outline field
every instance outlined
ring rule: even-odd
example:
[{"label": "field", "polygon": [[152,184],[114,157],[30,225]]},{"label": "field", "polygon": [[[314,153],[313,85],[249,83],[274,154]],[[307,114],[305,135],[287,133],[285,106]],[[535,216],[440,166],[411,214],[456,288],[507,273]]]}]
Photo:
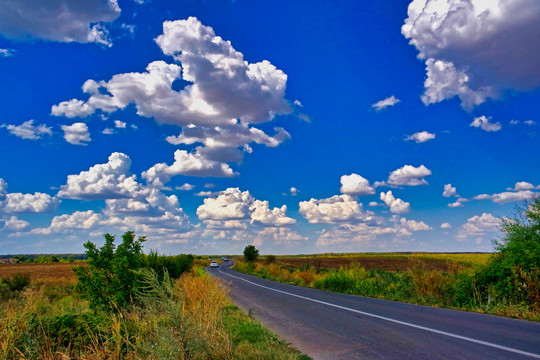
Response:
[{"label": "field", "polygon": [[75,266],[86,264],[83,262],[75,263],[32,263],[10,264],[4,264],[0,265],[0,278],[12,276],[17,273],[21,273],[30,275],[31,281],[32,283],[49,284],[56,284],[75,285],[77,280],[72,268]]},{"label": "field", "polygon": [[266,256],[253,263],[239,260],[234,268],[240,271],[276,281],[302,286],[337,292],[433,306],[444,307],[502,315],[540,321],[540,304],[538,300],[537,273],[533,272],[529,275],[517,269],[508,280],[510,284],[519,284],[520,292],[516,294],[500,295],[497,288],[490,283],[484,269],[492,255],[488,253],[398,253],[368,254],[356,253],[352,254],[326,254],[291,256]]}]

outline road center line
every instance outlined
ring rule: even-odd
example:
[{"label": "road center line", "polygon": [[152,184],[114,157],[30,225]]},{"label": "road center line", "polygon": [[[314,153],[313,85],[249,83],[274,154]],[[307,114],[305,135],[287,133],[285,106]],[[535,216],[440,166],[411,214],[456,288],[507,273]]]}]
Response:
[{"label": "road center line", "polygon": [[459,335],[443,331],[406,322],[370,313],[342,306],[315,299],[280,290],[265,286],[222,271],[218,269],[219,272],[226,275],[262,288],[313,302],[340,309],[367,316],[411,327],[454,338],[491,347],[527,356],[538,359],[540,359],[540,355],[512,348],[484,341]]}]

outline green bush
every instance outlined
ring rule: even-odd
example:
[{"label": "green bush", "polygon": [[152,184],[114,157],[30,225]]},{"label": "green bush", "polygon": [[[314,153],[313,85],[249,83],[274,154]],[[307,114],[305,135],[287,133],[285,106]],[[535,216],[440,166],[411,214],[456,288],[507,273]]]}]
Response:
[{"label": "green bush", "polygon": [[147,239],[143,236],[136,240],[133,232],[129,231],[122,235],[122,242],[115,251],[114,236],[109,234],[105,234],[105,243],[101,249],[97,248],[95,244],[88,242],[84,244],[88,258],[88,266],[79,266],[74,268],[78,281],[76,288],[83,296],[89,300],[91,308],[100,308],[108,310],[114,309],[119,310],[124,308],[134,300],[139,284],[139,276],[136,271],[142,267],[145,258],[142,252],[142,243]]},{"label": "green bush", "polygon": [[1,283],[6,285],[9,291],[14,292],[16,292],[21,291],[27,287],[30,283],[31,278],[29,274],[21,273],[15,273],[10,277],[6,277],[2,278]]},{"label": "green bush", "polygon": [[154,270],[158,275],[160,280],[162,280],[166,270],[171,279],[179,278],[181,274],[190,270],[192,266],[194,259],[194,255],[188,255],[184,254],[172,256],[159,255],[156,251],[151,251],[146,258],[146,266]]},{"label": "green bush", "polygon": [[259,256],[259,250],[254,247],[256,246],[252,245],[247,245],[249,246],[246,246],[243,253],[244,257],[247,262],[253,262],[257,260]]}]

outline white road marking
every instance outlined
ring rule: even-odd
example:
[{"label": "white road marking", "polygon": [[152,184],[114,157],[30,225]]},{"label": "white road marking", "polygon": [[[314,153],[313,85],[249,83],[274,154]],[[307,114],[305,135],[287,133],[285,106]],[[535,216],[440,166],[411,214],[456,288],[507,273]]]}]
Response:
[{"label": "white road marking", "polygon": [[527,356],[538,359],[540,359],[540,355],[512,348],[484,341],[459,335],[443,331],[406,322],[370,313],[342,306],[311,298],[264,286],[231,274],[223,272],[219,269],[217,270],[221,273],[243,281],[262,288],[310,301],[317,303],[344,310],[383,320],[415,328],[450,337],[495,348]]}]

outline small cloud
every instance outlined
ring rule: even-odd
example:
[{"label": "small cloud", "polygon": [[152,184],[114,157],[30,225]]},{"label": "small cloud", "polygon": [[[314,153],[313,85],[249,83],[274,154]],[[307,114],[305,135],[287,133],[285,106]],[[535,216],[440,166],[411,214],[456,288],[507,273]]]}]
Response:
[{"label": "small cloud", "polygon": [[213,196],[218,195],[221,193],[219,192],[205,191],[201,191],[199,192],[194,194],[195,196],[202,197],[209,197]]},{"label": "small cloud", "polygon": [[11,134],[23,139],[33,140],[37,140],[41,138],[45,135],[52,135],[52,128],[47,126],[43,124],[42,125],[34,126],[34,120],[29,120],[19,125],[8,125],[6,124],[0,125],[0,128],[6,128]]},{"label": "small cloud", "polygon": [[473,127],[480,128],[485,131],[490,132],[495,132],[499,131],[502,127],[500,123],[498,122],[495,123],[491,122],[491,117],[481,116],[478,117],[477,116],[469,126]]},{"label": "small cloud", "polygon": [[290,190],[290,195],[292,196],[296,196],[299,192],[299,190],[297,188],[293,187],[291,187]]},{"label": "small cloud", "polygon": [[123,122],[119,120],[115,120],[114,123],[115,123],[115,127],[118,128],[126,128],[126,122]]},{"label": "small cloud", "polygon": [[442,224],[441,224],[440,228],[443,229],[448,229],[452,228],[452,225],[450,223],[446,222]]},{"label": "small cloud", "polygon": [[369,204],[367,204],[371,207],[375,207],[383,205],[375,201],[371,201],[373,202],[369,202]]},{"label": "small cloud", "polygon": [[298,107],[303,107],[302,103],[298,100],[294,100],[293,104]]},{"label": "small cloud", "polygon": [[378,102],[372,105],[372,109],[373,107],[376,111],[380,111],[388,107],[390,107],[395,105],[400,102],[400,100],[396,98],[392,95],[392,96]]},{"label": "small cloud", "polygon": [[409,141],[413,140],[417,143],[422,143],[433,139],[437,136],[435,134],[427,132],[428,131],[421,131],[408,136],[405,139],[405,141]]},{"label": "small cloud", "polygon": [[533,126],[537,124],[535,121],[531,120],[528,120],[524,121],[524,123],[530,126]]},{"label": "small cloud", "polygon": [[519,122],[519,120],[510,120],[509,124],[512,125],[517,125]]},{"label": "small cloud", "polygon": [[12,49],[0,49],[0,57],[10,57],[14,56],[14,55],[16,51]]},{"label": "small cloud", "polygon": [[64,132],[64,137],[67,142],[71,144],[78,145],[82,145],[86,146],[88,141],[89,142],[91,141],[90,132],[89,134],[88,126],[84,123],[75,123],[71,125],[62,125],[61,128]]},{"label": "small cloud", "polygon": [[445,184],[444,186],[443,197],[459,197],[459,195],[458,195],[455,187],[454,187],[450,184]]},{"label": "small cloud", "polygon": [[512,191],[530,190],[535,189],[540,189],[540,185],[536,186],[533,185],[533,184],[523,181],[519,182],[516,182],[514,188],[507,188],[507,190]]},{"label": "small cloud", "polygon": [[193,189],[196,186],[188,183],[184,183],[183,185],[175,187],[176,190],[185,191],[189,191]]},{"label": "small cloud", "polygon": [[106,128],[101,132],[106,135],[110,135],[115,133],[114,129],[110,128]]},{"label": "small cloud", "polygon": [[215,188],[216,186],[215,184],[211,183],[206,183],[205,185],[204,183],[204,188]]}]

